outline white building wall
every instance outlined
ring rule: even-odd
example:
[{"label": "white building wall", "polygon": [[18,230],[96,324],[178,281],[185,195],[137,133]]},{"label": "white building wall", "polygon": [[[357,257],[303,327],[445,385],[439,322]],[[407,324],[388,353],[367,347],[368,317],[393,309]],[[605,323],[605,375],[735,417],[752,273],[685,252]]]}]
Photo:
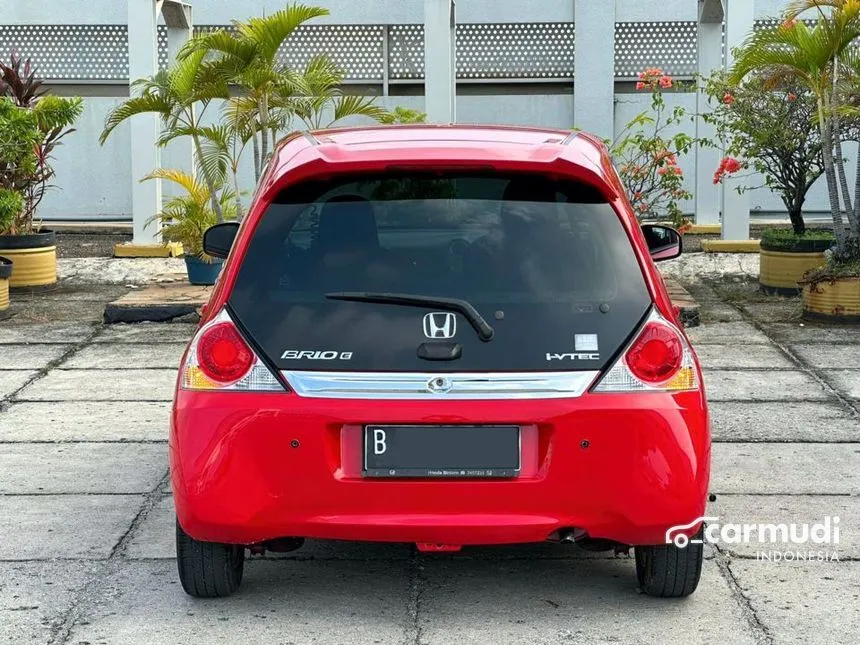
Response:
[{"label": "white building wall", "polygon": [[[46,196],[39,213],[43,219],[130,219],[132,182],[131,163],[130,135],[127,123],[117,129],[103,148],[97,143],[106,115],[121,99],[98,96],[85,99],[85,111],[74,132],[56,152],[57,188]],[[458,121],[465,123],[490,123],[568,128],[573,126],[574,101],[572,89],[557,85],[553,94],[535,94],[527,85],[508,84],[484,94],[461,84],[457,105]],[[61,0],[0,0],[2,25],[67,24],[126,24],[126,0],[88,0],[84,2]],[[457,0],[457,15],[459,23],[536,22],[574,22],[574,0]],[[333,12],[327,23],[394,24],[413,24],[422,22],[423,0],[318,0],[318,4],[328,7]],[[665,0],[659,3],[644,3],[639,0],[616,0],[617,22],[695,21],[697,0]],[[225,24],[235,17],[239,19],[274,11],[285,4],[280,0],[195,0],[194,17],[196,24]],[[614,120],[617,133],[629,119],[649,107],[648,95],[621,93],[617,94]],[[761,188],[752,193],[752,211],[780,212],[784,210],[778,197]],[[757,19],[780,14],[786,0],[754,0]],[[822,181],[811,192],[807,207],[810,212],[827,212],[827,195]],[[383,98],[383,104],[422,108],[424,103],[422,95]],[[118,94],[123,88],[108,84],[79,86],[88,93]],[[164,153],[165,166],[183,165],[183,153],[168,148]],[[679,102],[693,112],[696,102],[692,94],[672,95],[669,102]],[[694,172],[693,159],[685,159],[681,162],[690,183]],[[243,176],[244,186],[254,185],[249,159]],[[854,168],[854,153],[851,149],[849,168]],[[761,185],[760,179],[750,178],[750,185]],[[172,192],[165,186],[166,196]]]}]

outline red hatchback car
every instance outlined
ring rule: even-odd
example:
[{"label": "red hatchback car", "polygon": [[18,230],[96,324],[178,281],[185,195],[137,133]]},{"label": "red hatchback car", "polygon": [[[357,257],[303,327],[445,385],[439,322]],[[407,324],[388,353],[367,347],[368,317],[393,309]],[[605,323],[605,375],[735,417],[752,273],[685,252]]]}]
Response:
[{"label": "red hatchback car", "polygon": [[701,542],[678,548],[666,532],[679,525],[689,538],[698,536],[706,503],[710,465],[709,422],[700,367],[653,262],[680,255],[681,237],[671,228],[638,225],[604,145],[590,135],[541,129],[462,126],[388,126],[297,134],[280,143],[242,224],[222,224],[206,232],[207,252],[228,258],[199,327],[182,360],[173,409],[170,446],[180,580],[187,594],[204,597],[229,595],[241,582],[245,551],[298,549],[304,538],[415,543],[421,551],[454,551],[464,546],[561,541],[596,549],[634,549],[639,584],[646,594],[668,597],[688,596],[699,583],[703,553]]}]

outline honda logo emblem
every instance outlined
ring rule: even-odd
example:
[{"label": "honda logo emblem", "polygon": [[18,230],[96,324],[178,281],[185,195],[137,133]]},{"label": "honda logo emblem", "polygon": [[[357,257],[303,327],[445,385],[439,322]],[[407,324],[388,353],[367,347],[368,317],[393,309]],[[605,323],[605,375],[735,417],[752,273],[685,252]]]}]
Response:
[{"label": "honda logo emblem", "polygon": [[432,339],[452,339],[456,334],[456,317],[454,313],[431,313],[426,315],[423,320],[423,329],[426,337]]}]

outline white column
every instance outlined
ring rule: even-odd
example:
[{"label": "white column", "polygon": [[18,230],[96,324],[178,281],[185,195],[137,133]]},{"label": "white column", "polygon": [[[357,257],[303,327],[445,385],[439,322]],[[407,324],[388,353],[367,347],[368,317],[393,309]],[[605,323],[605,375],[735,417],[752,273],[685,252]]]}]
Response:
[{"label": "white column", "polygon": [[[750,193],[739,194],[737,188],[745,184],[744,180],[728,178],[724,181],[723,192],[723,215],[722,238],[726,240],[749,240],[750,208]],[[726,16],[726,66],[730,69],[734,62],[732,50],[740,46],[753,30],[755,14],[754,3],[747,0],[724,0]]]},{"label": "white column", "polygon": [[574,102],[574,126],[605,139],[614,139],[615,44],[616,4],[614,0],[575,0],[575,16],[576,44]]},{"label": "white column", "polygon": [[456,116],[456,17],[454,0],[424,0],[425,36],[425,109],[429,123],[455,123]]},{"label": "white column", "polygon": [[[178,53],[193,35],[193,29],[192,10],[191,6],[178,7],[184,12],[184,24],[178,25],[168,24],[167,30],[168,46],[168,64],[172,66],[176,61]],[[175,159],[181,160],[175,166],[192,174],[195,168],[195,156],[193,143],[190,137],[180,137],[169,144],[171,164]],[[165,9],[165,18],[168,11]]]},{"label": "white column", "polygon": [[[132,163],[132,196],[133,244],[150,244],[156,242],[156,224],[145,227],[146,221],[161,210],[161,182],[157,180],[142,182],[139,180],[160,166],[160,150],[155,144],[160,132],[160,123],[157,115],[141,114],[130,119]],[[128,0],[129,78],[131,82],[139,78],[153,76],[157,70],[157,45],[156,38],[158,3],[154,0]]]},{"label": "white column", "polygon": [[[720,149],[703,146],[696,146],[696,178],[695,195],[697,224],[718,224],[720,220],[722,193],[721,186],[713,184],[713,176],[720,162],[721,154]],[[722,57],[723,45],[722,20],[715,22],[702,22],[701,17],[698,27],[698,73],[705,77],[710,76],[712,72],[721,69],[723,64]],[[697,121],[696,137],[702,139],[716,140],[715,129],[699,117]],[[700,87],[697,94],[697,113],[702,114],[710,111],[707,94]]]}]

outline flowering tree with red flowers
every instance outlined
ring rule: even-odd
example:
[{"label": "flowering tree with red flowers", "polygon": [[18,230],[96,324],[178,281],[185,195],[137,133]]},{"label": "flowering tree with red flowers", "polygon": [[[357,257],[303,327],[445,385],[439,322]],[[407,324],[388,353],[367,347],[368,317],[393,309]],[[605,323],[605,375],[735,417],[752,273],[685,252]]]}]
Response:
[{"label": "flowering tree with red flowers", "polygon": [[[714,182],[719,183],[727,176],[746,170],[758,172],[764,179],[764,184],[780,196],[787,210],[796,236],[806,232],[803,211],[808,192],[824,171],[820,131],[816,122],[817,100],[813,93],[794,84],[786,83],[766,85],[762,79],[751,75],[739,84],[730,84],[724,75],[718,73],[704,81],[704,87],[714,109],[702,117],[714,126],[719,140],[727,155],[715,171]],[[856,136],[856,128],[844,127],[842,133],[844,140]],[[739,190],[750,190],[750,185]]]},{"label": "flowering tree with red flowers", "polygon": [[685,109],[681,107],[670,108],[666,103],[664,93],[675,85],[674,80],[658,68],[651,68],[640,73],[636,87],[637,91],[650,91],[652,99],[651,109],[634,118],[611,146],[611,152],[633,208],[640,220],[657,219],[671,220],[675,226],[682,229],[687,226],[679,203],[692,197],[691,193],[684,188],[684,174],[678,163],[679,156],[688,153],[697,140],[682,132],[671,133],[688,120]]}]

